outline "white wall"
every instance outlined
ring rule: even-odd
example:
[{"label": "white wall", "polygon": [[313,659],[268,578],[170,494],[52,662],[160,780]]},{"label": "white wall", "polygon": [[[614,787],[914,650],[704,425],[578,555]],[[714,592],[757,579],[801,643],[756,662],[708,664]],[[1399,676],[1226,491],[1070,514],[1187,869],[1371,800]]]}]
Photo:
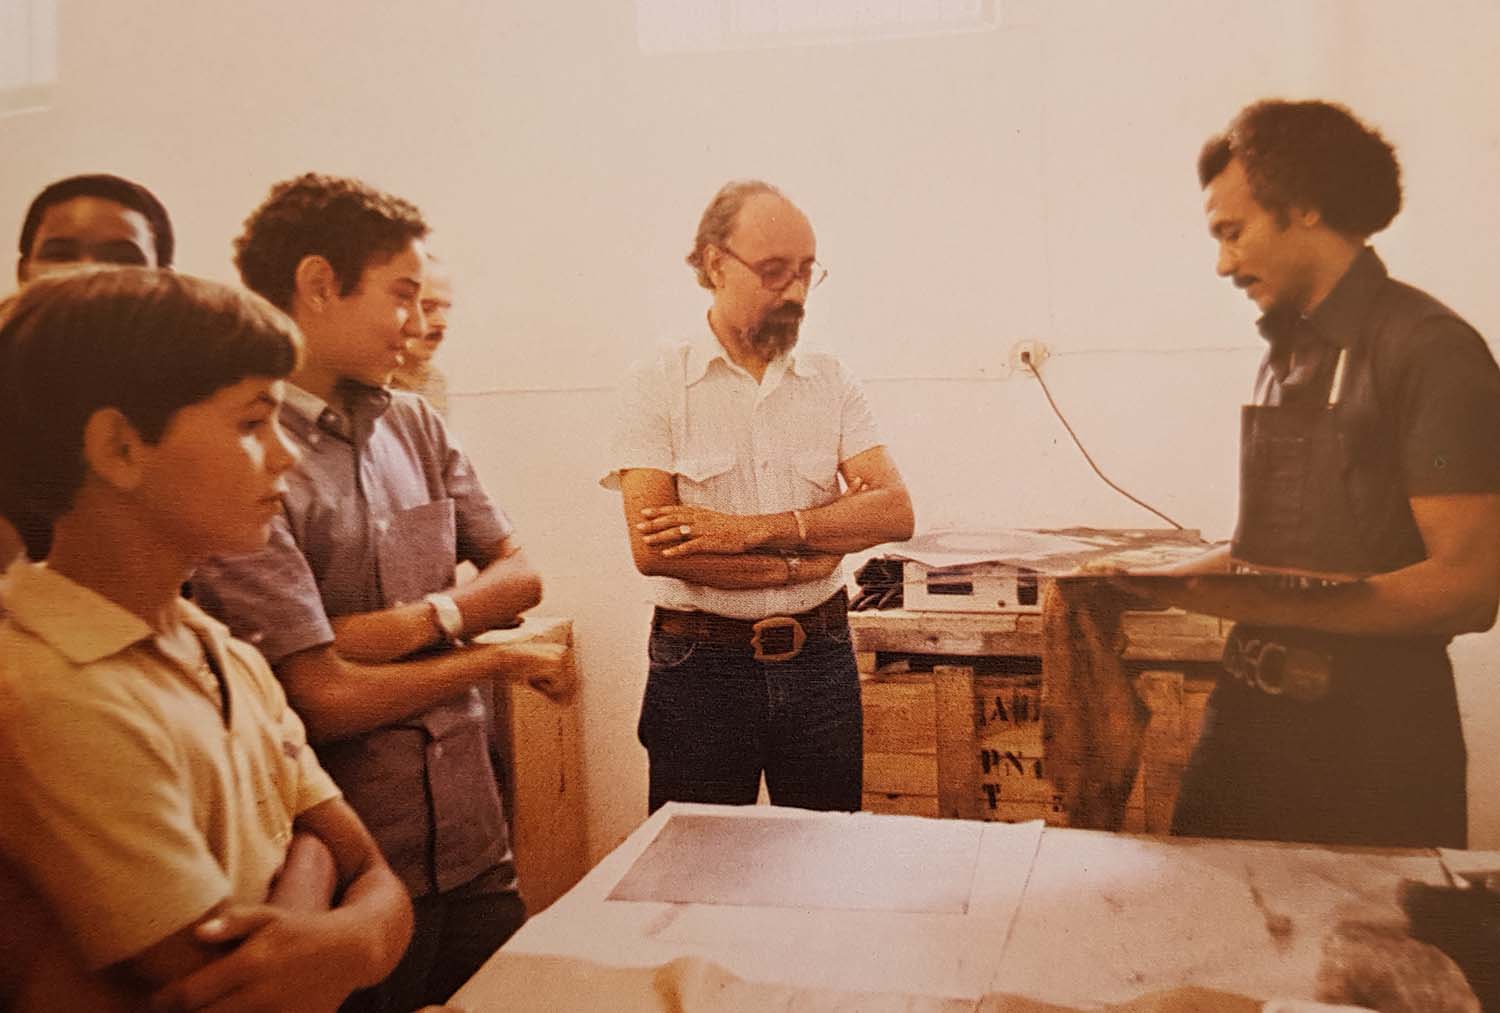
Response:
[{"label": "white wall", "polygon": [[[57,106],[50,111],[0,120],[0,234],[15,235],[22,207],[43,183],[70,172],[112,170],[150,184],[173,209],[183,270],[229,278],[228,239],[271,182],[308,168],[360,175],[418,201],[436,227],[434,243],[459,272],[459,303],[445,356],[456,390],[454,422],[548,578],[546,612],[575,616],[584,678],[591,850],[602,855],[644,816],[645,758],[633,735],[644,670],[648,590],[629,565],[617,498],[597,488],[615,378],[632,358],[700,321],[705,299],[681,261],[701,207],[723,179],[759,175],[780,183],[811,213],[832,278],[811,303],[806,341],[839,351],[864,377],[917,501],[920,525],[1134,525],[1151,519],[1101,485],[1067,442],[1033,382],[1006,374],[1007,349],[1021,337],[1049,343],[1048,381],[1095,455],[1116,479],[1206,535],[1227,536],[1235,512],[1235,414],[1258,357],[1250,304],[1215,276],[1192,165],[1200,142],[1247,101],[1270,94],[1347,100],[1399,144],[1407,171],[1407,211],[1379,245],[1394,270],[1448,300],[1492,338],[1500,334],[1500,297],[1485,277],[1500,228],[1500,128],[1491,108],[1500,78],[1490,59],[1500,8],[1482,0],[1426,5],[1420,19],[1398,0],[1268,0],[1260,4],[1020,0],[1002,4],[1009,28],[984,34],[788,50],[641,56],[629,3],[476,2],[303,4],[282,0],[66,0]],[[1489,677],[1500,657],[1500,638],[1460,643],[1476,844],[1500,845],[1500,722]]]}]

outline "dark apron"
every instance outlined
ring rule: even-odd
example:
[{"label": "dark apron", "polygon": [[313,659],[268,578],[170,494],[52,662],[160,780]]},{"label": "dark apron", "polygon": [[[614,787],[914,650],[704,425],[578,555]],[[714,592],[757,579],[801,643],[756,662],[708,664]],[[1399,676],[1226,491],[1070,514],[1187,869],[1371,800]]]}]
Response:
[{"label": "dark apron", "polygon": [[[1226,643],[1224,665],[1174,813],[1174,834],[1393,846],[1464,846],[1466,839],[1466,758],[1445,639],[1432,637],[1360,637],[1237,624]],[[1388,521],[1394,511],[1406,509],[1404,490],[1368,470],[1387,467],[1370,453],[1395,452],[1361,431],[1357,406],[1340,402],[1341,388],[1370,391],[1368,374],[1345,385],[1343,361],[1337,363],[1327,402],[1286,406],[1249,405],[1242,408],[1240,514],[1232,551],[1235,560],[1248,565],[1353,574],[1383,572],[1408,563]]]}]

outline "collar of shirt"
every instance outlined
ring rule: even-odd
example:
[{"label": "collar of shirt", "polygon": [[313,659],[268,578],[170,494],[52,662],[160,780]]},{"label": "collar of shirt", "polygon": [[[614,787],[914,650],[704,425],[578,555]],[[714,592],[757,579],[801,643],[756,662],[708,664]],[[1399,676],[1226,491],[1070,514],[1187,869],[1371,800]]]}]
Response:
[{"label": "collar of shirt", "polygon": [[[730,370],[749,376],[743,368],[733,362],[717,336],[706,324],[702,331],[689,345],[684,366],[684,386],[691,386],[703,378],[714,361],[719,360]],[[772,360],[768,365],[766,376],[773,386],[788,369],[799,377],[807,378],[816,375],[816,369],[795,354],[795,348]]]},{"label": "collar of shirt", "polygon": [[291,410],[285,414],[285,421],[305,437],[313,426],[350,443],[355,443],[357,434],[367,431],[389,406],[391,399],[390,392],[383,387],[375,387],[343,379],[336,388],[351,409],[352,417],[345,416],[323,399],[288,381],[285,385],[284,405]]},{"label": "collar of shirt", "polygon": [[1325,299],[1308,315],[1273,311],[1262,316],[1257,323],[1258,332],[1271,344],[1273,356],[1309,341],[1320,340],[1342,347],[1350,347],[1357,342],[1375,295],[1388,276],[1385,266],[1371,247],[1364,247]]},{"label": "collar of shirt", "polygon": [[[7,606],[11,620],[52,647],[75,665],[86,665],[121,652],[142,640],[154,639],[156,634],[146,622],[109,599],[41,564],[19,559],[8,572]],[[183,600],[174,600],[178,620],[194,632],[204,644],[223,642],[229,634],[224,626]]]},{"label": "collar of shirt", "polygon": [[1335,349],[1352,348],[1359,343],[1367,317],[1374,304],[1377,292],[1388,276],[1387,269],[1371,247],[1364,247],[1325,299],[1308,315],[1274,311],[1262,316],[1257,323],[1258,330],[1270,346],[1265,364],[1276,384],[1288,388],[1312,388],[1336,356]]}]

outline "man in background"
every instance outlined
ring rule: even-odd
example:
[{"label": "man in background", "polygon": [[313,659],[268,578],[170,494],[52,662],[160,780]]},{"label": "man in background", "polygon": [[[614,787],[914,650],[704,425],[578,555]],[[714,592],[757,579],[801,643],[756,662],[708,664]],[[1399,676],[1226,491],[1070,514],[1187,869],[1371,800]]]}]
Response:
[{"label": "man in background", "polygon": [[624,382],[607,486],[621,489],[634,565],[657,584],[648,676],[638,734],[649,755],[650,809],[671,801],[754,804],[764,775],[772,803],[821,810],[857,810],[862,802],[862,714],[840,562],[844,553],[911,536],[913,517],[909,495],[877,432],[861,387],[834,357],[795,349],[806,299],[823,277],[807,217],[773,186],[753,180],[725,185],[705,209],[688,262],[713,301],[691,337],[634,368]]},{"label": "man in background", "polygon": [[[176,243],[171,221],[163,204],[152,192],[138,183],[110,174],[89,174],[66,177],[45,187],[28,206],[18,242],[17,281],[24,286],[30,279],[76,264],[108,264],[171,268]],[[9,523],[0,518],[0,572],[23,548],[19,537]]]},{"label": "man in background", "polygon": [[425,328],[423,335],[410,341],[404,354],[404,362],[392,375],[390,384],[393,388],[411,391],[425,397],[446,420],[448,406],[447,397],[448,387],[447,378],[433,360],[446,335],[447,317],[453,302],[451,273],[437,257],[428,254],[420,302]]},{"label": "man in background", "polygon": [[18,242],[17,281],[23,285],[33,277],[72,264],[84,263],[171,268],[176,243],[169,215],[159,199],[142,185],[108,173],[70,176],[49,185],[34,198],[26,213]]}]

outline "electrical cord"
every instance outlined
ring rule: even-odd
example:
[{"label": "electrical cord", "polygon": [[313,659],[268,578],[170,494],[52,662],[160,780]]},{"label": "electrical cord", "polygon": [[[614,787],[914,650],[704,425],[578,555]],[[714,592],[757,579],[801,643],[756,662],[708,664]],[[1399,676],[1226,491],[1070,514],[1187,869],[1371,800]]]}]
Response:
[{"label": "electrical cord", "polygon": [[1058,406],[1039,370],[1032,364],[1030,351],[1023,351],[1020,356],[1021,363],[1039,383],[1052,410],[1091,468],[1105,484],[1132,502],[1165,521],[1177,530],[1185,530],[1183,525],[1164,513],[1127,491],[1104,474],[1082,443],[1080,439]]}]

